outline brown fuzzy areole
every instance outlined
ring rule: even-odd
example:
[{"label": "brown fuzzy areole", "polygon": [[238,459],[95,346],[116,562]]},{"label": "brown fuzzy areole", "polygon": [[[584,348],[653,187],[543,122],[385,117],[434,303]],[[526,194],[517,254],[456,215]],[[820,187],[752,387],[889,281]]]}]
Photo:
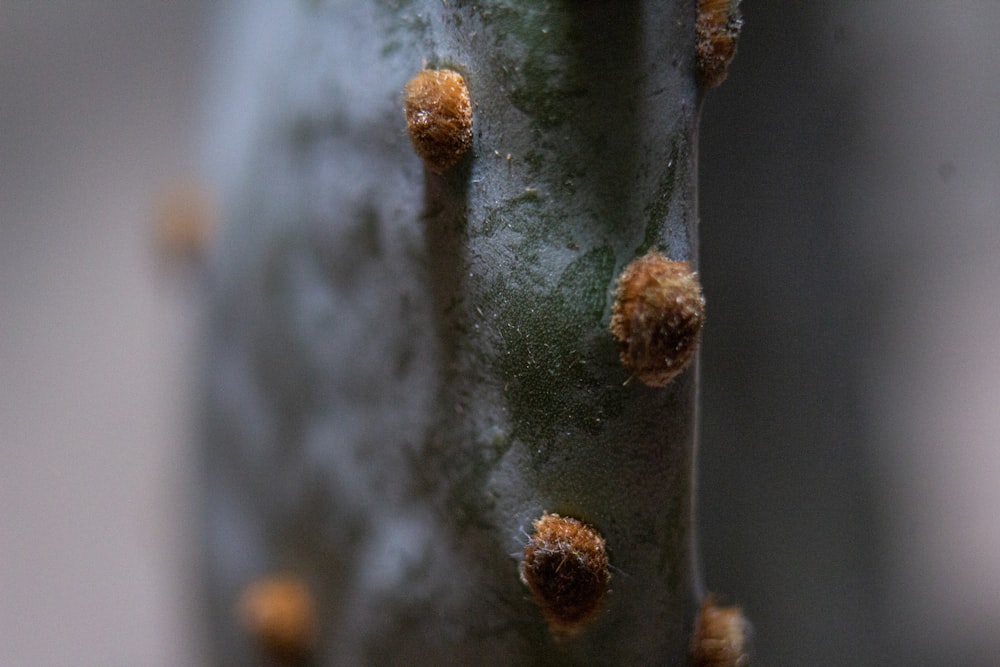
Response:
[{"label": "brown fuzzy areole", "polygon": [[704,320],[705,303],[697,273],[692,272],[688,263],[668,260],[657,252],[651,251],[629,264],[620,276],[610,324],[611,332],[619,343],[621,361],[641,381],[648,386],[661,387],[667,384],[688,365],[698,347]]},{"label": "brown fuzzy areole", "polygon": [[739,12],[739,0],[699,0],[696,27],[696,56],[699,79],[705,87],[714,87],[720,85],[726,78],[729,65],[735,56],[738,38],[742,25],[742,19]]},{"label": "brown fuzzy areole", "polygon": [[696,667],[746,667],[751,664],[747,646],[751,629],[740,608],[734,606],[726,607],[716,606],[714,595],[708,595],[702,602],[695,624],[690,647],[690,656],[692,664]]},{"label": "brown fuzzy areole", "polygon": [[458,162],[470,149],[472,142],[472,109],[469,94],[463,77],[457,72],[450,70],[425,70],[417,73],[404,87],[405,98],[404,107],[408,133],[412,144],[429,169],[435,173],[442,174]]},{"label": "brown fuzzy areole", "polygon": [[529,588],[552,632],[558,635],[574,635],[581,631],[601,610],[610,577],[604,539],[597,531],[577,520],[555,514],[547,513],[534,522],[534,531],[527,546],[520,567],[520,578]]},{"label": "brown fuzzy areole", "polygon": [[303,581],[289,575],[280,575],[253,581],[244,591],[239,602],[238,611],[244,626],[256,642],[260,650],[271,659],[283,665],[303,665],[312,653],[316,642],[316,618],[315,605],[309,590]]}]

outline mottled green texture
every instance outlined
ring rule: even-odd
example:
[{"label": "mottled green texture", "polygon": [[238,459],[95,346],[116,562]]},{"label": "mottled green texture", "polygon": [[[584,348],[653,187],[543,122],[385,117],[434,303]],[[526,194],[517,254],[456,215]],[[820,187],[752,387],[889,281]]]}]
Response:
[{"label": "mottled green texture", "polygon": [[566,267],[551,292],[539,294],[527,305],[515,298],[525,290],[516,278],[498,279],[488,290],[501,304],[498,334],[501,342],[497,368],[504,385],[512,412],[515,435],[530,441],[540,441],[551,437],[556,431],[568,428],[596,431],[602,420],[621,414],[621,392],[617,386],[605,384],[607,379],[590,369],[593,359],[606,356],[608,339],[602,332],[608,288],[613,279],[614,258],[610,248],[602,247],[583,254]]},{"label": "mottled green texture", "polygon": [[[693,6],[686,2],[428,1],[306,3],[264,24],[282,27],[280,59],[251,93],[257,114],[228,201],[226,230],[215,265],[208,421],[216,617],[248,579],[272,569],[292,569],[312,584],[322,607],[321,664],[471,664],[487,656],[497,664],[681,664],[695,604],[690,527],[696,367],[662,390],[630,382],[608,328],[616,277],[628,262],[654,245],[674,259],[696,259],[694,158],[697,98],[693,68]],[[554,639],[518,578],[518,558],[535,518],[556,511],[594,525],[606,541],[613,576],[605,610],[580,636]],[[442,176],[427,173],[405,137],[401,87],[423,65],[461,71],[474,106],[472,153]],[[249,647],[219,620],[220,652],[247,658]]]}]

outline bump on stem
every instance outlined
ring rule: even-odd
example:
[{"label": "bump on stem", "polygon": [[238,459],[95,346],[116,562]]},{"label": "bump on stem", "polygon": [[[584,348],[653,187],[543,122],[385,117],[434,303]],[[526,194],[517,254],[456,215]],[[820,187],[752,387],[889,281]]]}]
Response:
[{"label": "bump on stem", "polygon": [[713,595],[708,595],[703,601],[697,616],[690,646],[691,663],[696,667],[746,667],[750,665],[749,644],[751,629],[740,608],[733,606],[726,607],[718,606]]},{"label": "bump on stem", "polygon": [[699,0],[696,24],[696,57],[699,80],[705,87],[716,87],[726,79],[729,65],[735,56],[738,38],[742,25],[742,20],[739,10],[739,0]]},{"label": "bump on stem", "polygon": [[312,595],[304,582],[290,575],[279,575],[256,580],[246,587],[238,603],[238,612],[243,625],[256,642],[260,650],[271,659],[282,665],[304,665],[313,653],[316,641],[316,613]]},{"label": "bump on stem", "polygon": [[468,90],[462,75],[452,70],[431,70],[425,69],[418,72],[404,87],[404,109],[408,132],[412,145],[430,170],[438,174],[442,174],[456,164],[470,149],[472,141],[472,109]]},{"label": "bump on stem", "polygon": [[621,361],[641,381],[648,386],[661,387],[667,384],[688,365],[698,347],[704,320],[705,303],[697,273],[692,272],[688,263],[669,260],[654,250],[628,264],[620,277],[610,324],[611,332],[619,343]]},{"label": "bump on stem", "polygon": [[570,636],[577,634],[595,618],[602,608],[610,577],[604,539],[596,530],[577,520],[552,513],[547,513],[534,522],[534,531],[525,549],[520,568],[521,579],[529,588],[552,632],[557,635]]}]

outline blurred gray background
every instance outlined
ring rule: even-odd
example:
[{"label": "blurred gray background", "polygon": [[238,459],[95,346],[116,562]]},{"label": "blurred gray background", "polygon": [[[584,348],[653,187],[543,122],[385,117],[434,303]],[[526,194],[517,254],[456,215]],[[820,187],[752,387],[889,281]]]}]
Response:
[{"label": "blurred gray background", "polygon": [[[703,349],[699,510],[704,572],[709,588],[744,606],[756,626],[757,665],[996,665],[1000,654],[1000,409],[1000,40],[1000,4],[992,3],[885,2],[747,2],[745,31],[728,81],[707,97],[701,137],[701,267],[710,310]],[[166,195],[191,178],[220,179],[213,148],[225,147],[225,80],[231,35],[266,31],[204,2],[21,2],[0,2],[0,491],[0,665],[168,665],[203,664],[198,606],[195,413],[201,306],[197,265],[166,261],[155,243],[157,210]]]}]

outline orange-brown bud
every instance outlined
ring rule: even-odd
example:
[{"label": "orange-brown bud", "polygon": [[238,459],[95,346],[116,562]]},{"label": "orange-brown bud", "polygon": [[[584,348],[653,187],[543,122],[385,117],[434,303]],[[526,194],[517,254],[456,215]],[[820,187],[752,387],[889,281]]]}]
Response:
[{"label": "orange-brown bud", "polygon": [[708,595],[702,603],[697,617],[690,647],[690,655],[692,663],[695,667],[746,667],[751,663],[747,645],[749,641],[750,628],[740,608],[732,606],[728,607],[716,606],[714,596]]},{"label": "orange-brown bud", "polygon": [[408,133],[412,144],[429,169],[440,175],[458,162],[470,148],[472,143],[472,110],[468,90],[462,76],[457,72],[450,70],[425,70],[417,73],[404,87],[405,99],[404,107]]},{"label": "orange-brown bud", "polygon": [[316,639],[316,623],[314,602],[306,585],[297,578],[286,575],[260,579],[250,584],[242,594],[238,607],[239,615],[248,632],[253,636],[261,650],[283,664],[296,665],[300,664],[313,652]]},{"label": "orange-brown bud", "polygon": [[215,213],[211,198],[204,187],[193,181],[176,184],[169,189],[158,203],[156,214],[156,225],[155,230],[158,249],[168,261],[190,261],[200,257],[208,245],[212,235]]},{"label": "orange-brown bud", "polygon": [[735,55],[739,33],[742,26],[742,19],[739,12],[739,0],[699,0],[696,27],[696,56],[699,79],[704,86],[713,87],[720,85],[726,79],[728,67]]},{"label": "orange-brown bud", "polygon": [[691,271],[687,262],[672,261],[652,251],[629,264],[620,276],[610,324],[611,331],[619,343],[621,361],[645,384],[656,387],[664,386],[687,366],[698,346],[703,325],[705,304],[697,274]]},{"label": "orange-brown bud", "polygon": [[573,635],[583,629],[601,610],[610,577],[604,539],[597,531],[575,519],[547,513],[534,522],[534,531],[525,549],[520,568],[521,579],[529,588],[551,630],[559,635]]}]

